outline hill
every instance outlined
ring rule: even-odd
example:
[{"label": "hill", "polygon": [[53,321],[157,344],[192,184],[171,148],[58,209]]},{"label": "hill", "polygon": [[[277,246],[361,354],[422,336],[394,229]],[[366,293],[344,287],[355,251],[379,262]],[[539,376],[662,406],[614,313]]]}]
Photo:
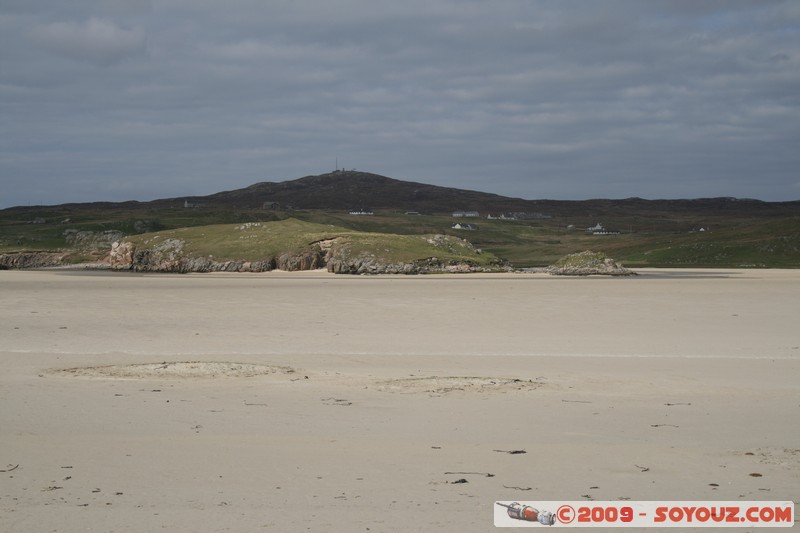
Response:
[{"label": "hill", "polygon": [[121,270],[180,272],[297,270],[327,269],[331,272],[361,274],[487,271],[500,269],[503,263],[492,255],[476,249],[465,240],[441,235],[404,235],[358,232],[339,227],[305,222],[293,218],[280,221],[204,226],[163,231],[125,238],[113,244],[111,256],[111,267]]},{"label": "hill", "polygon": [[187,198],[192,203],[201,203],[208,206],[222,207],[258,208],[275,202],[278,206],[299,209],[348,209],[364,207],[375,209],[411,210],[438,213],[460,209],[468,210],[483,209],[502,209],[525,205],[525,200],[509,198],[493,194],[399,180],[371,173],[354,171],[338,171],[325,174],[309,176],[284,182],[261,182],[242,189],[222,192],[206,196]]},{"label": "hill", "polygon": [[372,173],[353,171],[338,171],[281,182],[261,182],[244,188],[203,196],[183,197],[144,203],[148,205],[179,205],[186,201],[210,208],[260,208],[267,204],[275,203],[278,207],[300,209],[344,210],[363,207],[375,209],[422,212],[432,214],[449,214],[457,210],[478,211],[485,214],[507,212],[538,212],[562,216],[585,212],[597,217],[613,213],[625,216],[648,214],[703,213],[745,213],[751,216],[772,216],[800,212],[800,201],[786,202],[766,202],[758,200],[724,197],[716,198],[648,200],[640,198],[614,199],[600,199],[577,201],[540,199],[529,200],[488,193],[400,180]]}]

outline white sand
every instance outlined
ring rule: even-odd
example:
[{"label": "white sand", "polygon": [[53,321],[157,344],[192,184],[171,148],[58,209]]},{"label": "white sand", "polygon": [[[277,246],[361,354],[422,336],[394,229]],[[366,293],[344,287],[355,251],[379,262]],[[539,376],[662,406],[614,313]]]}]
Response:
[{"label": "white sand", "polygon": [[800,500],[800,270],[643,270],[638,278],[558,278],[541,275],[488,275],[400,277],[344,277],[319,273],[152,275],[0,271],[0,471],[0,512],[0,531],[491,531],[494,500]]}]

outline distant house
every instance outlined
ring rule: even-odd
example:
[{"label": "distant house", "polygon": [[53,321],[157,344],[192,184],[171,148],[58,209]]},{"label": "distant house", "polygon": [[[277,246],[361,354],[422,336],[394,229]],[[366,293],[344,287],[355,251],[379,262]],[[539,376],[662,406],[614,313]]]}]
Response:
[{"label": "distant house", "polygon": [[456,223],[451,226],[452,229],[461,230],[467,230],[474,231],[478,230],[478,226],[473,224],[463,223]]},{"label": "distant house", "polygon": [[360,208],[356,209],[351,209],[349,212],[350,215],[363,216],[370,216],[374,215],[373,211],[371,209],[367,208]]},{"label": "distant house", "polygon": [[478,211],[455,211],[452,215],[452,216],[457,218],[470,217],[480,217],[480,215]]},{"label": "distant house", "polygon": [[409,211],[405,212],[405,215],[412,215],[417,216],[421,215],[421,213],[417,211]]},{"label": "distant house", "polygon": [[598,223],[594,226],[586,229],[587,232],[593,235],[619,235],[621,232],[618,230],[605,228],[601,223]]},{"label": "distant house", "polygon": [[277,202],[273,201],[264,201],[262,205],[262,209],[279,209],[281,205]]},{"label": "distant house", "polygon": [[493,215],[491,214],[487,216],[487,219],[492,220],[518,220],[518,215],[515,213],[502,213],[499,215]]},{"label": "distant house", "polygon": [[588,232],[604,231],[605,230],[604,226],[600,223],[598,222],[596,225],[588,228],[585,230]]},{"label": "distant house", "polygon": [[188,201],[190,200],[185,200],[184,204],[184,208],[199,208],[203,207],[203,203],[192,202]]}]

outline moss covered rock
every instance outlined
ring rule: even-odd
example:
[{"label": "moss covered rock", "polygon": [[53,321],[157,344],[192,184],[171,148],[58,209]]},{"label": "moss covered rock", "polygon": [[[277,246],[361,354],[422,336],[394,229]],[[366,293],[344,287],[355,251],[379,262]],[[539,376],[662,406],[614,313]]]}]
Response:
[{"label": "moss covered rock", "polygon": [[599,275],[622,276],[635,275],[635,273],[616,262],[601,252],[586,251],[568,255],[560,259],[546,269],[547,272],[554,275],[567,275],[576,276]]}]

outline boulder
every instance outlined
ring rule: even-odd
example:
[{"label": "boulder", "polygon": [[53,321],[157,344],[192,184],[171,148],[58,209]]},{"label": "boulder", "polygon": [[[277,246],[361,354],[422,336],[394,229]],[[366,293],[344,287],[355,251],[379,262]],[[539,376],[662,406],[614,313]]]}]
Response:
[{"label": "boulder", "polygon": [[118,270],[127,270],[132,268],[133,264],[133,257],[135,252],[135,248],[134,244],[130,242],[116,241],[111,246],[111,251],[109,257],[110,268]]}]

